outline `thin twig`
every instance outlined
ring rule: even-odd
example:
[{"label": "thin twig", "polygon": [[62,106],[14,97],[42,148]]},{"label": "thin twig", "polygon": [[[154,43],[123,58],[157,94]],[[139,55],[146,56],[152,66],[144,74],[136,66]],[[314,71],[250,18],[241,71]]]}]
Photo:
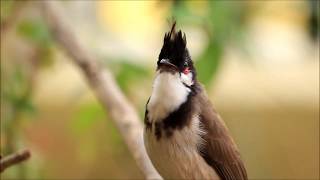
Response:
[{"label": "thin twig", "polygon": [[29,150],[23,150],[15,153],[1,158],[0,163],[0,173],[1,173],[6,169],[11,166],[16,165],[30,158],[31,154]]},{"label": "thin twig", "polygon": [[57,6],[54,1],[42,1],[42,9],[47,23],[56,41],[71,58],[77,66],[78,65],[84,74],[89,84],[93,90],[97,98],[108,112],[119,130],[129,150],[133,156],[138,166],[143,173],[146,179],[162,179],[154,168],[146,152],[143,141],[143,126],[136,111],[121,91],[114,78],[110,72],[106,69],[102,69],[97,63],[96,59],[82,46],[72,32],[72,30],[65,24]]}]

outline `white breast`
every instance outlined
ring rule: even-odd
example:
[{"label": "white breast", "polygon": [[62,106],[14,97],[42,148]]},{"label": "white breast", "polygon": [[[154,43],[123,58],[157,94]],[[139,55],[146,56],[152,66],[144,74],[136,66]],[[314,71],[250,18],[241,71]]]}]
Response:
[{"label": "white breast", "polygon": [[182,80],[178,72],[174,74],[168,72],[164,72],[160,73],[158,71],[155,79],[152,92],[147,108],[149,112],[148,116],[150,121],[157,121],[163,119],[166,115],[175,110],[183,103],[187,100],[187,97],[190,91],[191,90],[183,85]]},{"label": "white breast", "polygon": [[157,139],[151,131],[145,131],[144,136],[146,149],[155,167],[164,179],[220,179],[216,173],[204,160],[200,155],[198,151],[199,146],[204,143],[200,136],[201,133],[205,133],[200,129],[200,121],[196,115],[192,120],[191,126],[185,126],[183,129],[174,131],[172,136],[168,138],[164,137],[164,138]]}]

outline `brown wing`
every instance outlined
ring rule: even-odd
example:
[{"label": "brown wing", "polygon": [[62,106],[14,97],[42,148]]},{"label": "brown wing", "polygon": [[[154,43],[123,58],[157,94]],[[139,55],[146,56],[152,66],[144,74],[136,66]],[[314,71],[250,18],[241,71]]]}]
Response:
[{"label": "brown wing", "polygon": [[242,161],[237,147],[229,133],[224,123],[217,113],[213,108],[209,101],[204,92],[199,93],[199,99],[201,108],[200,119],[204,129],[207,133],[203,135],[205,142],[204,146],[200,150],[201,155],[210,166],[213,167],[222,180],[248,180],[246,170]]}]

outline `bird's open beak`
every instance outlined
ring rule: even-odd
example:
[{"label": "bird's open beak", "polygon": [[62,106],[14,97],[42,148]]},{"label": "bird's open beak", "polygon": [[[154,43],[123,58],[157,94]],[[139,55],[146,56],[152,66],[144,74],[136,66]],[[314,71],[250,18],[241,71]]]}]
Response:
[{"label": "bird's open beak", "polygon": [[161,61],[160,59],[160,64],[161,66],[165,66],[173,68],[177,70],[178,69],[176,65],[172,64],[168,59],[162,59]]}]

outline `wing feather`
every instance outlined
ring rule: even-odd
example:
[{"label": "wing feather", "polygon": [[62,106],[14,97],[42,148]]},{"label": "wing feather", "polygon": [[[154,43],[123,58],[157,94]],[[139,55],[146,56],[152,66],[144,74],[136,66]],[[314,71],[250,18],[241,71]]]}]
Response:
[{"label": "wing feather", "polygon": [[200,153],[207,163],[215,170],[222,180],[247,180],[247,173],[243,162],[240,157],[239,151],[230,134],[226,126],[209,101],[205,93],[201,92],[198,99],[201,107],[200,118],[203,127],[206,132],[203,136],[205,142],[202,148],[200,149]]}]

